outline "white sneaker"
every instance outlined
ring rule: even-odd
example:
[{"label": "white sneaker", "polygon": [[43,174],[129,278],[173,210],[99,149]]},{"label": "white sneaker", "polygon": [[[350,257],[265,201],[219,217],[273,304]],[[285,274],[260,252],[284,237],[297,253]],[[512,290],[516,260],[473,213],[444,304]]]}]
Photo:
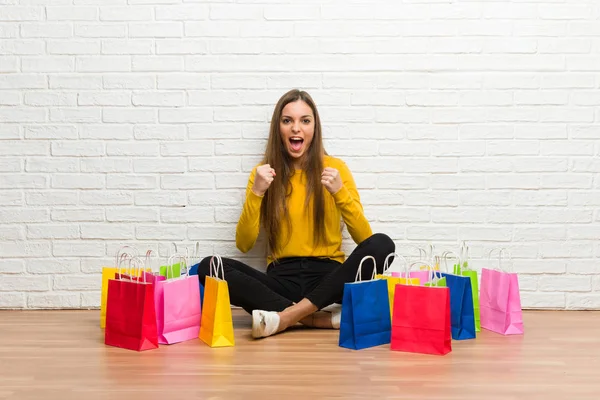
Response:
[{"label": "white sneaker", "polygon": [[339,304],[333,304],[331,305],[326,307],[321,310],[329,312],[331,313],[331,323],[333,328],[336,329],[340,329],[341,316],[342,306]]},{"label": "white sneaker", "polygon": [[252,315],[252,337],[255,338],[267,337],[276,333],[279,326],[280,318],[277,312],[273,312],[260,310],[253,310]]}]

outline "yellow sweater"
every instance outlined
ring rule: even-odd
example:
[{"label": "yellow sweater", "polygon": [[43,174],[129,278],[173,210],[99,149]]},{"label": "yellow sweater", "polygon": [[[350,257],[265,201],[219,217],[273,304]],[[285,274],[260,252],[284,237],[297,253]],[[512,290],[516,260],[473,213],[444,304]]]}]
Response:
[{"label": "yellow sweater", "polygon": [[[342,160],[329,156],[324,156],[324,166],[338,169],[344,186],[333,196],[324,187],[325,207],[325,242],[318,248],[313,248],[313,230],[312,216],[306,215],[304,211],[304,205],[306,194],[306,177],[302,171],[298,170],[290,179],[290,183],[293,187],[291,196],[287,197],[287,204],[291,221],[291,232],[287,231],[289,226],[285,223],[280,224],[282,248],[276,249],[273,255],[277,258],[313,256],[318,257],[327,257],[341,262],[345,262],[345,255],[341,248],[342,242],[342,227],[341,220],[345,223],[352,238],[358,244],[373,234],[369,223],[365,217],[360,199],[352,174],[347,166]],[[253,247],[259,234],[260,226],[260,209],[263,196],[257,196],[252,190],[256,171],[255,166],[250,176],[246,191],[246,199],[236,228],[236,244],[239,250],[245,253]],[[266,262],[271,263],[274,258],[269,256]]]}]

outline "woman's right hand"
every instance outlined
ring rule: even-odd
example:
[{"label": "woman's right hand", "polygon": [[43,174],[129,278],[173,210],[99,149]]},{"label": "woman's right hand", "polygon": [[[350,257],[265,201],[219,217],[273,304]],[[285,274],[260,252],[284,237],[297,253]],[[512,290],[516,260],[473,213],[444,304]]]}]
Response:
[{"label": "woman's right hand", "polygon": [[252,190],[255,194],[262,197],[270,186],[276,174],[274,169],[268,164],[265,164],[257,167],[256,171],[255,178]]}]

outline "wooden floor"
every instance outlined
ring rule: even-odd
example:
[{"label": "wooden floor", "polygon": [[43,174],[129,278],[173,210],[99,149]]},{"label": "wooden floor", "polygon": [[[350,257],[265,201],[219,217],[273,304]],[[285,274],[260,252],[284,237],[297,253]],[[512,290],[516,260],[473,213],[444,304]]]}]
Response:
[{"label": "wooden floor", "polygon": [[507,337],[484,331],[474,340],[453,342],[453,352],[443,357],[389,351],[389,345],[358,351],[337,347],[338,331],[297,329],[266,339],[252,340],[250,336],[250,317],[240,310],[234,310],[236,347],[211,349],[198,339],[141,353],[105,346],[103,342],[103,331],[99,327],[99,311],[0,311],[0,399],[84,399],[142,399],[146,400],[191,399],[279,399],[290,400],[305,397],[312,399],[451,399],[455,400],[564,399],[600,399],[600,312],[535,311],[524,312],[526,335]]}]

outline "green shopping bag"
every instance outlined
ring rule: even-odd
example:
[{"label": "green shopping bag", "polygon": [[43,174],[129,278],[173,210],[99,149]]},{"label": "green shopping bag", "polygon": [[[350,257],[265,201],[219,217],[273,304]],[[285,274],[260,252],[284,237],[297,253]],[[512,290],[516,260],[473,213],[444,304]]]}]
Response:
[{"label": "green shopping bag", "polygon": [[[181,264],[177,263],[172,265],[160,266],[159,271],[159,275],[164,277],[167,279],[172,279],[177,278],[181,276]],[[170,254],[179,254],[178,248],[177,244],[173,242],[174,251]],[[188,261],[187,252],[187,248],[186,250],[186,256],[185,260]],[[187,264],[185,270],[187,274]],[[197,244],[196,251],[199,249]],[[169,260],[171,259],[169,256]]]},{"label": "green shopping bag", "polygon": [[468,252],[469,248],[464,241],[460,249],[460,258],[457,264],[454,264],[454,274],[470,278],[472,289],[472,293],[474,309],[475,327],[476,332],[481,332],[481,327],[480,312],[479,297],[478,280],[477,271],[470,269],[468,265]]},{"label": "green shopping bag", "polygon": [[430,274],[430,278],[428,282],[423,286],[436,287],[445,287],[447,286],[446,281],[446,277],[441,275],[440,271],[436,271],[435,268],[436,267],[428,266],[428,269]]},{"label": "green shopping bag", "polygon": [[170,279],[177,278],[181,276],[181,268],[180,263],[179,263],[167,266],[160,266],[159,273],[159,275],[163,276],[168,279]]}]

